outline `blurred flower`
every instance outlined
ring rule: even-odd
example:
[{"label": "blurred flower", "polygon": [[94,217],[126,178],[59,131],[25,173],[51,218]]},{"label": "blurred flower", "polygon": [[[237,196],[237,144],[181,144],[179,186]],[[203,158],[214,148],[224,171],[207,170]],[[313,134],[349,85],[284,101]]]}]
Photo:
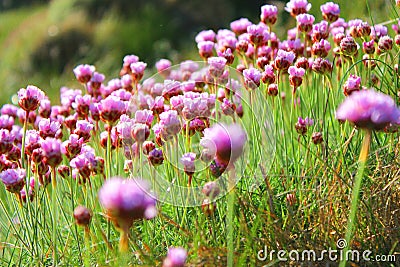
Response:
[{"label": "blurred flower", "polygon": [[215,151],[216,157],[219,161],[228,164],[233,163],[240,157],[243,152],[245,143],[247,139],[246,133],[244,131],[238,124],[224,125],[226,124],[216,124],[209,128],[204,129],[204,136],[201,140],[199,144],[213,152]]},{"label": "blurred flower", "polygon": [[98,194],[100,203],[106,211],[107,215],[114,223],[116,227],[126,231],[131,227],[134,220],[143,219],[150,219],[156,216],[157,212],[155,198],[149,193],[150,185],[145,180],[137,179],[123,179],[119,177],[112,177],[106,181],[100,189]]},{"label": "blurred flower", "polygon": [[215,181],[212,181],[205,183],[202,189],[202,193],[206,196],[211,198],[212,199],[216,198],[220,193],[220,189],[218,185]]},{"label": "blurred flower", "polygon": [[187,253],[185,249],[180,247],[172,247],[168,249],[167,257],[164,259],[162,267],[184,267],[186,261],[187,255]]},{"label": "blurred flower", "polygon": [[314,124],[313,120],[307,117],[304,120],[302,117],[298,117],[298,120],[296,124],[295,123],[295,128],[298,133],[302,135],[306,134],[308,127],[312,126]]},{"label": "blurred flower", "polygon": [[208,70],[212,77],[217,78],[222,75],[227,61],[225,58],[221,57],[209,57],[207,60],[207,61],[209,65],[209,70]]},{"label": "blurred flower", "polygon": [[141,80],[144,74],[144,72],[147,66],[147,64],[143,62],[139,61],[139,62],[132,63],[130,66],[131,74],[133,81],[135,81],[137,82]]},{"label": "blurred flower", "polygon": [[155,65],[158,72],[162,73],[167,75],[169,73],[168,69],[170,68],[172,64],[170,60],[166,59],[159,59],[161,60],[157,61]]},{"label": "blurred flower", "polygon": [[215,33],[213,30],[204,30],[200,32],[199,32],[195,38],[196,43],[198,43],[202,41],[210,41],[214,42],[216,34]]},{"label": "blurred flower", "polygon": [[[183,164],[185,173],[190,176],[194,174],[195,170],[195,166],[196,154],[192,152],[187,152],[189,153],[185,153],[180,159],[180,162]],[[190,186],[190,181],[189,184]]]},{"label": "blurred flower", "polygon": [[74,210],[73,214],[76,224],[82,226],[88,226],[91,220],[92,216],[92,212],[87,208],[83,206],[77,206]]},{"label": "blurred flower", "polygon": [[344,101],[338,108],[336,112],[336,118],[343,121],[346,120],[354,124],[358,127],[373,130],[380,130],[389,124],[400,124],[400,111],[397,107],[394,100],[388,95],[369,89],[371,90],[362,90],[354,92],[344,100]]},{"label": "blurred flower", "polygon": [[247,27],[251,25],[252,25],[252,21],[251,23],[247,18],[241,18],[237,20],[231,22],[230,25],[231,30],[237,34],[238,35],[245,33],[247,31]]},{"label": "blurred flower", "polygon": [[13,146],[13,142],[14,144],[15,137],[10,134],[9,130],[5,129],[0,129],[0,154],[6,154]]}]

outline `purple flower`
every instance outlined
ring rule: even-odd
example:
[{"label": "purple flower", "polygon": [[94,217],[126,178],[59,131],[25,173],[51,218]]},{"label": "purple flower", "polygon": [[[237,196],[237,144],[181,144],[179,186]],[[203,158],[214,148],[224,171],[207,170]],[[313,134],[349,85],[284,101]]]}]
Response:
[{"label": "purple flower", "polygon": [[100,189],[98,194],[100,203],[106,211],[108,216],[111,218],[117,227],[126,231],[131,227],[134,220],[143,219],[150,219],[156,216],[157,212],[155,198],[149,193],[150,187],[149,183],[147,181],[139,179],[123,179],[119,177],[112,177],[106,181]]},{"label": "purple flower", "polygon": [[159,59],[161,60],[157,61],[155,65],[158,72],[165,72],[170,68],[172,64],[170,60],[164,59]]},{"label": "purple flower", "polygon": [[138,123],[142,123],[147,125],[150,127],[152,123],[154,116],[153,117],[153,112],[150,110],[145,109],[143,110],[137,110],[135,113],[135,122]]},{"label": "purple flower", "polygon": [[132,77],[133,80],[137,82],[138,81],[143,77],[145,69],[146,69],[147,65],[146,63],[140,61],[138,62],[132,63],[130,66],[131,73]]},{"label": "purple flower", "polygon": [[54,168],[62,162],[62,160],[61,145],[62,145],[61,140],[49,137],[42,141],[41,146],[44,155],[44,163]]},{"label": "purple flower", "polygon": [[11,104],[4,104],[1,109],[1,114],[4,115],[8,115],[14,118],[18,117],[17,116],[18,107],[15,106]]},{"label": "purple flower", "polygon": [[120,98],[116,96],[108,96],[108,97],[100,101],[99,111],[100,115],[100,117],[102,120],[111,124],[115,123],[119,118],[125,111],[126,107],[124,102],[120,100]]},{"label": "purple flower", "polygon": [[172,247],[168,249],[167,257],[164,259],[162,267],[184,267],[187,257],[187,253],[185,249],[180,247]]},{"label": "purple flower", "polygon": [[18,92],[18,99],[19,99],[18,103],[20,107],[26,111],[33,111],[37,109],[40,103],[45,97],[45,96],[44,92],[37,87],[32,85],[28,85],[26,89],[25,88],[21,88]]},{"label": "purple flower", "polygon": [[159,115],[159,120],[160,118],[159,125],[161,126],[162,132],[162,136],[164,140],[168,140],[179,133],[181,129],[181,123],[179,119],[177,111],[173,110],[169,110],[164,112]]},{"label": "purple flower", "polygon": [[359,91],[361,88],[361,77],[355,76],[357,75],[350,74],[350,75],[347,80],[343,86],[343,90],[345,95],[347,96],[351,95],[354,91]]},{"label": "purple flower", "polygon": [[372,27],[371,28],[371,38],[374,39],[378,40],[379,38],[388,34],[388,30],[386,26],[379,24],[377,24]]},{"label": "purple flower", "polygon": [[224,125],[226,124],[215,124],[210,128],[204,129],[204,137],[201,139],[200,144],[211,152],[215,151],[216,157],[219,161],[226,163],[234,163],[241,155],[243,153],[244,145],[247,139],[246,133],[244,131],[238,124]]},{"label": "purple flower", "polygon": [[156,166],[162,164],[164,160],[163,153],[161,149],[155,148],[154,149],[150,151],[148,155],[148,159],[153,166]]},{"label": "purple flower", "polygon": [[216,34],[215,33],[213,30],[205,30],[200,32],[199,32],[195,38],[196,43],[198,43],[202,41],[210,41],[214,42]]},{"label": "purple flower", "polygon": [[98,90],[105,79],[105,75],[97,72],[94,72],[90,81],[90,85],[93,90],[96,91]]},{"label": "purple flower", "polygon": [[234,33],[235,32],[238,36],[239,35],[246,32],[248,26],[252,25],[252,21],[251,23],[247,18],[240,18],[240,19],[233,21],[230,23],[230,27]]},{"label": "purple flower", "polygon": [[62,133],[61,124],[57,121],[52,121],[49,119],[41,119],[38,124],[39,132],[40,136],[44,139],[47,137],[60,138],[62,137]]},{"label": "purple flower", "polygon": [[39,109],[38,111],[40,116],[44,118],[49,118],[51,114],[51,104],[50,100],[45,98],[40,103]]},{"label": "purple flower", "polygon": [[61,148],[62,153],[64,154],[70,159],[74,157],[80,153],[84,140],[83,138],[76,134],[71,134],[69,137],[69,139],[63,142]]},{"label": "purple flower", "polygon": [[88,116],[89,112],[89,107],[91,103],[91,97],[90,95],[86,95],[82,96],[81,95],[77,95],[75,98],[75,101],[71,104],[81,118],[85,118]]},{"label": "purple flower", "polygon": [[320,6],[320,9],[322,13],[324,19],[330,23],[335,21],[339,18],[340,12],[340,8],[338,4],[332,2],[328,2]]},{"label": "purple flower", "polygon": [[306,0],[290,0],[286,5],[285,10],[291,14],[292,16],[296,16],[307,12],[311,9],[311,4]]},{"label": "purple flower", "polygon": [[91,137],[91,132],[94,128],[94,125],[91,123],[85,120],[77,120],[76,125],[76,127],[73,133],[78,135],[79,137],[83,138],[84,142],[88,142]]},{"label": "purple flower", "polygon": [[88,178],[89,180],[92,169],[91,171],[91,166],[92,160],[93,162],[95,158],[94,155],[90,158],[87,157],[87,153],[81,153],[74,158],[70,161],[70,165],[79,176],[79,181],[83,183],[85,183]]},{"label": "purple flower", "polygon": [[0,177],[2,181],[6,187],[7,190],[12,193],[19,193],[23,188],[25,184],[26,171],[23,169],[18,168],[16,169],[9,169],[5,170],[0,173]]},{"label": "purple flower", "polygon": [[215,44],[214,42],[208,41],[202,41],[197,44],[197,45],[199,52],[199,54],[201,57],[206,59],[213,56],[213,51]]},{"label": "purple flower", "polygon": [[314,124],[314,121],[310,118],[306,117],[304,120],[302,117],[298,117],[298,120],[296,124],[295,123],[295,128],[298,133],[302,135],[303,135],[307,132],[308,128]]},{"label": "purple flower", "polygon": [[274,62],[274,67],[279,70],[284,70],[289,68],[289,67],[293,62],[295,58],[295,54],[291,51],[288,52],[281,49],[279,51],[278,49],[277,55]]},{"label": "purple flower", "polygon": [[209,181],[211,182],[207,182],[203,187],[202,192],[205,196],[210,197],[213,199],[219,195],[220,191],[220,189],[217,182],[213,181]]},{"label": "purple flower", "polygon": [[14,117],[7,115],[1,115],[0,118],[0,129],[6,129],[10,131],[11,131],[12,128],[14,124]]},{"label": "purple flower", "polygon": [[249,69],[245,69],[243,72],[244,80],[246,88],[253,90],[259,87],[260,86],[260,82],[262,75],[262,74],[258,69],[251,67]]},{"label": "purple flower", "polygon": [[[77,89],[76,90],[72,89],[69,89],[65,87],[64,87],[60,89],[60,95],[61,105],[66,109],[68,109],[72,107],[72,104],[75,100],[77,95],[82,95],[82,91]],[[54,109],[54,106],[53,107]]]},{"label": "purple flower", "polygon": [[328,22],[324,21],[322,21],[313,25],[312,33],[311,33],[313,41],[319,41],[323,39],[327,39],[329,36],[329,29]]},{"label": "purple flower", "polygon": [[315,21],[315,17],[313,15],[307,14],[300,14],[296,16],[297,24],[297,29],[301,32],[307,33],[312,30],[314,21]]},{"label": "purple flower", "polygon": [[0,129],[0,154],[4,154],[8,152],[13,147],[13,143],[15,138],[14,136],[10,134],[9,130],[5,129]]},{"label": "purple flower", "polygon": [[195,166],[196,154],[192,152],[187,152],[189,153],[185,153],[180,159],[180,162],[183,164],[185,173],[192,176],[195,171]]},{"label": "purple flower", "polygon": [[83,65],[79,65],[73,69],[74,75],[75,73],[76,78],[80,83],[85,84],[91,80],[92,76],[95,71],[95,67],[91,65],[85,64]]},{"label": "purple flower", "polygon": [[181,92],[181,84],[179,81],[171,80],[167,80],[164,80],[162,95],[166,100],[168,100],[172,97],[180,94]]},{"label": "purple flower", "polygon": [[264,5],[261,7],[261,11],[260,20],[264,23],[268,25],[273,25],[276,23],[278,12],[278,8],[274,5]]},{"label": "purple flower", "polygon": [[270,36],[268,26],[262,23],[260,23],[256,25],[251,25],[247,27],[247,32],[249,35],[249,39],[251,43],[257,46],[265,44],[270,38]]},{"label": "purple flower", "polygon": [[222,75],[227,61],[225,58],[221,57],[209,57],[207,60],[207,61],[209,65],[209,73],[210,73],[212,77],[217,78]]},{"label": "purple flower", "polygon": [[363,90],[354,92],[344,100],[344,101],[338,108],[336,112],[336,118],[343,121],[346,120],[354,124],[358,127],[373,130],[380,130],[391,123],[394,124],[400,124],[400,111],[397,107],[394,100],[388,95],[369,89],[371,90]]}]

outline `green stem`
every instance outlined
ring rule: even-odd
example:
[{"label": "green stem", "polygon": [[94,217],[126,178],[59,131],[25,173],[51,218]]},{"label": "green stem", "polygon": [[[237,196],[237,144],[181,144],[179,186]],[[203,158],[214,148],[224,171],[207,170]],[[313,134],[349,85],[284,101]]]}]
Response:
[{"label": "green stem", "polygon": [[[25,143],[27,127],[29,116],[29,111],[26,111],[25,119],[23,127],[23,134],[21,148],[21,164],[24,169],[25,166],[25,161],[24,163],[25,155]],[[28,181],[28,185],[29,183],[31,181]]]},{"label": "green stem", "polygon": [[227,258],[227,266],[230,267],[234,266],[234,259],[233,261],[234,253],[234,220],[233,222],[234,216],[234,211],[235,189],[235,169],[233,165],[230,167],[228,180],[229,185],[228,190],[230,190],[228,195],[227,218],[227,249],[228,253]]},{"label": "green stem", "polygon": [[352,196],[351,208],[349,217],[347,225],[347,229],[345,237],[346,243],[347,241],[347,246],[343,249],[343,253],[344,257],[341,262],[339,266],[344,267],[346,266],[347,258],[347,252],[351,245],[351,240],[353,236],[355,226],[355,222],[361,185],[362,180],[368,156],[371,138],[371,130],[368,129],[364,138],[360,154],[359,163],[359,167],[354,183],[353,187]]},{"label": "green stem", "polygon": [[57,238],[58,218],[58,213],[56,197],[57,196],[57,192],[56,187],[57,189],[56,176],[56,169],[54,166],[52,169],[52,193],[51,197],[52,205],[52,239],[53,245],[52,243],[53,249],[53,266],[57,266],[58,261],[57,244]]}]

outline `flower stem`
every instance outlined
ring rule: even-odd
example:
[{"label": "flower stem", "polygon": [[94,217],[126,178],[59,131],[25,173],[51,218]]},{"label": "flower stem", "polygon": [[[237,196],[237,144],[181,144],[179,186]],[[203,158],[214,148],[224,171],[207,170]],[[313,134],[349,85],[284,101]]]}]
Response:
[{"label": "flower stem", "polygon": [[346,243],[347,241],[347,246],[343,250],[343,254],[345,258],[341,259],[340,267],[345,267],[347,259],[347,252],[349,249],[351,240],[353,235],[355,224],[356,215],[358,204],[359,196],[361,185],[362,180],[368,156],[371,138],[371,130],[367,130],[363,142],[360,154],[359,161],[359,167],[354,183],[352,193],[352,197],[351,208],[349,217],[347,225],[347,229],[345,237]]},{"label": "flower stem", "polygon": [[235,169],[232,163],[232,166],[228,168],[230,169],[229,172],[228,184],[229,182],[228,190],[230,190],[228,195],[227,212],[227,249],[228,253],[227,258],[227,266],[230,267],[234,266],[234,262],[233,258],[234,254],[234,223],[233,219],[234,215],[234,211],[235,189]]},{"label": "flower stem", "polygon": [[[23,134],[21,148],[21,165],[24,169],[25,165],[25,161],[24,163],[25,155],[25,143],[27,127],[29,116],[29,111],[26,111],[25,119],[23,127]],[[29,184],[29,181],[28,182]]]},{"label": "flower stem", "polygon": [[53,256],[53,266],[57,266],[58,261],[57,246],[57,242],[58,214],[57,203],[56,196],[57,198],[56,181],[56,169],[54,166],[52,169],[52,196],[51,194],[52,208],[52,236]]}]

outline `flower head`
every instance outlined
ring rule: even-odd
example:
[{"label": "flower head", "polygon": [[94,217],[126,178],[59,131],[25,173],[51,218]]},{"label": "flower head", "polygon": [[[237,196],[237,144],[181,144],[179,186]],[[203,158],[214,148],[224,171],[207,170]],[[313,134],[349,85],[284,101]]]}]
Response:
[{"label": "flower head", "polygon": [[12,193],[19,193],[23,188],[25,184],[26,171],[23,169],[18,168],[16,169],[9,169],[5,170],[0,173],[0,177],[2,181],[6,187],[7,190]]},{"label": "flower head", "polygon": [[26,111],[33,111],[37,109],[39,105],[41,100],[42,100],[46,97],[45,96],[44,92],[37,87],[32,85],[28,85],[26,89],[25,88],[21,88],[18,92],[18,99],[19,99],[18,103],[20,107]]},{"label": "flower head", "polygon": [[226,124],[216,124],[209,128],[204,129],[204,136],[199,143],[204,147],[210,151],[215,152],[216,158],[220,161],[226,163],[233,163],[240,157],[243,152],[245,143],[247,139],[246,133],[244,131],[238,124],[224,125]]},{"label": "flower head", "polygon": [[346,120],[354,124],[358,127],[373,130],[380,130],[389,124],[400,124],[400,111],[397,107],[394,100],[389,96],[371,89],[369,90],[362,90],[354,92],[344,100],[344,101],[338,108],[336,112],[336,118],[343,121]]},{"label": "flower head", "polygon": [[285,10],[290,13],[294,17],[300,14],[302,14],[308,12],[311,8],[311,4],[306,0],[290,0],[286,5]]},{"label": "flower head", "polygon": [[79,65],[73,69],[73,71],[76,77],[79,82],[85,84],[91,80],[92,76],[95,71],[95,67],[91,65],[85,64],[83,65]]},{"label": "flower head", "polygon": [[100,101],[99,110],[101,119],[109,123],[115,123],[119,118],[125,111],[126,107],[125,104],[119,97],[115,96],[108,96],[108,97]]},{"label": "flower head", "polygon": [[62,145],[61,140],[49,137],[42,141],[41,146],[44,155],[44,163],[54,168],[62,162],[62,160],[61,145]]},{"label": "flower head", "polygon": [[332,2],[328,2],[320,6],[320,9],[322,13],[324,19],[330,23],[335,21],[339,18],[340,12],[340,8],[338,4]]},{"label": "flower head", "polygon": [[276,22],[277,21],[278,9],[275,5],[263,5],[261,8],[261,13],[260,17],[261,21],[268,25],[274,25]]},{"label": "flower head", "polygon": [[144,180],[138,179],[123,179],[119,177],[112,177],[106,181],[100,189],[98,194],[99,196],[99,201],[106,211],[108,216],[112,219],[116,226],[126,231],[131,227],[134,220],[143,219],[150,219],[156,216],[157,212],[155,198],[149,193],[150,187],[149,183]]},{"label": "flower head", "polygon": [[168,249],[167,257],[164,259],[162,267],[183,267],[185,264],[187,256],[187,253],[185,249],[180,247],[172,247]]},{"label": "flower head", "polygon": [[297,24],[297,29],[301,32],[307,33],[313,28],[313,24],[315,20],[315,18],[313,15],[307,14],[300,14],[296,16]]},{"label": "flower head", "polygon": [[245,69],[243,72],[244,79],[246,87],[252,90],[253,90],[259,87],[260,86],[260,82],[262,75],[262,74],[258,69],[250,67],[249,69]]}]

